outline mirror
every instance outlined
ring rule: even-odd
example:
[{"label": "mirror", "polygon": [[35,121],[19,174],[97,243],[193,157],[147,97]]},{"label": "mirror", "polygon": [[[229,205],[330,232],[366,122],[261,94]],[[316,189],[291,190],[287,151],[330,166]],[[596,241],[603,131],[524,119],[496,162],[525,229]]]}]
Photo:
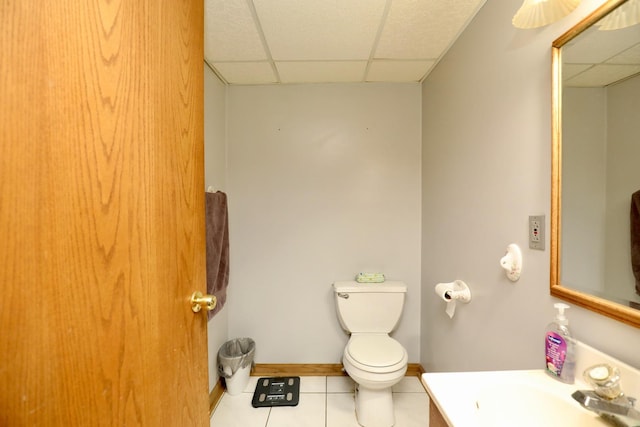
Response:
[{"label": "mirror", "polygon": [[593,13],[553,42],[553,75],[552,110],[553,116],[551,238],[551,266],[550,289],[552,295],[636,327],[640,326],[640,218],[631,210],[640,207],[640,192],[632,199],[632,194],[640,190],[640,0],[609,0]]}]

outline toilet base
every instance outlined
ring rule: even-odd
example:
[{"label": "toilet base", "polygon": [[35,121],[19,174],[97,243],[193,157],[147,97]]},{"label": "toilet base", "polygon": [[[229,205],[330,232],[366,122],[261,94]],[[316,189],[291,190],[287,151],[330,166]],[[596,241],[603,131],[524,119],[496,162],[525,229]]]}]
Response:
[{"label": "toilet base", "polygon": [[392,396],[392,391],[391,387],[376,390],[368,389],[360,385],[356,387],[355,398],[356,417],[359,424],[364,427],[391,427],[395,424],[395,419]]}]

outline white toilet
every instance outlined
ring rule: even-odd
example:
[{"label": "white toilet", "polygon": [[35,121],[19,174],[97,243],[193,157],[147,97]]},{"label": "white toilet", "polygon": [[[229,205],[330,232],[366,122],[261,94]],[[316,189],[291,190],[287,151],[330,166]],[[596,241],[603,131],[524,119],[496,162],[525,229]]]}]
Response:
[{"label": "white toilet", "polygon": [[343,366],[350,377],[357,383],[355,399],[357,421],[360,425],[366,427],[392,427],[395,422],[391,387],[402,379],[407,370],[408,356],[404,347],[388,335],[395,327],[402,313],[406,291],[406,284],[392,281],[376,284],[361,284],[354,281],[341,281],[333,284],[338,317],[341,325],[351,335],[343,354]]}]

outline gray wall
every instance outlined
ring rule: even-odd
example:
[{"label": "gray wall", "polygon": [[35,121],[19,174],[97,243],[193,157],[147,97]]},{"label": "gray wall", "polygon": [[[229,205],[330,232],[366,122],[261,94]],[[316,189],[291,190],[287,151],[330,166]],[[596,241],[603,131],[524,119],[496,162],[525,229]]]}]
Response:
[{"label": "gray wall", "polygon": [[634,287],[635,281],[631,267],[629,222],[630,200],[631,194],[640,190],[640,144],[637,139],[640,132],[640,75],[612,86],[608,87],[608,108],[607,163],[607,232],[606,253],[607,257],[606,268],[607,290],[619,298],[640,302],[640,296],[636,295]]},{"label": "gray wall", "polygon": [[[562,261],[561,282],[573,288],[588,289],[601,293],[604,291],[605,275],[605,244],[607,167],[606,162],[607,140],[607,90],[603,88],[563,88],[562,150],[563,154],[562,178],[562,234],[561,257]],[[585,263],[585,258],[591,261]]]},{"label": "gray wall", "polygon": [[229,336],[250,336],[256,340],[256,360],[260,363],[339,363],[348,337],[341,329],[336,315],[331,284],[338,280],[352,280],[359,271],[384,272],[389,280],[403,280],[409,287],[402,319],[394,335],[406,347],[411,362],[418,362],[420,337],[420,289],[421,109],[419,84],[351,84],[319,85],[306,84],[282,86],[232,86],[228,88],[228,185],[230,198],[231,282],[229,289]]},{"label": "gray wall", "polygon": [[635,292],[635,280],[631,269],[629,221],[630,197],[633,192],[640,190],[640,168],[637,163],[640,158],[640,146],[637,142],[637,136],[640,132],[640,76],[604,88],[565,88],[563,92],[563,102],[571,114],[563,114],[563,215],[562,232],[564,237],[562,247],[562,283],[583,289],[587,288],[605,293],[609,296],[624,300],[640,301],[640,297]]},{"label": "gray wall", "polygon": [[[550,209],[551,97],[551,42],[594,8],[595,1],[585,0],[573,14],[556,24],[538,30],[518,30],[512,27],[511,20],[521,2],[489,0],[446,56],[423,84],[423,218],[421,364],[429,371],[541,368],[543,364],[543,333],[554,312],[552,304],[557,301],[549,296],[549,238],[546,251],[529,250],[527,242],[527,218],[533,214],[546,214],[548,230]],[[640,367],[639,330],[574,306],[568,313],[575,337],[636,367]],[[464,279],[472,289],[473,299],[469,306],[460,307],[451,321],[444,313],[444,303],[436,297],[433,288],[437,282]],[[517,243],[523,250],[524,264],[521,278],[516,284],[507,280],[498,263],[508,243]]]}]

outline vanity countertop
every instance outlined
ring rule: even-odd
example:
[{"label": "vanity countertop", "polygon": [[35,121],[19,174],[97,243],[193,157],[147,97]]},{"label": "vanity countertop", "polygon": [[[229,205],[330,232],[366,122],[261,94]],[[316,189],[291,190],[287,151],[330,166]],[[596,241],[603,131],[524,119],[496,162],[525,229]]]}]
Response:
[{"label": "vanity countertop", "polygon": [[[570,410],[574,409],[584,417],[597,418],[596,414],[590,414],[571,398],[571,394],[579,388],[586,388],[578,384],[568,385],[550,378],[544,371],[539,370],[501,371],[427,373],[422,375],[422,381],[433,403],[439,410],[447,424],[452,427],[483,427],[496,423],[505,422],[494,426],[507,425],[511,415],[507,414],[507,410],[513,411],[538,407],[535,393],[548,395],[562,403],[563,408]],[[524,420],[517,425],[524,426],[535,425],[537,421],[529,424]],[[486,415],[481,411],[494,410],[498,413]],[[528,408],[517,408],[513,405],[524,405]]]},{"label": "vanity countertop", "polygon": [[626,395],[640,398],[640,371],[578,341],[576,348],[577,361],[575,384],[565,384],[548,376],[543,369],[529,370],[427,373],[422,375],[421,380],[428,392],[433,405],[439,410],[444,421],[451,427],[479,427],[490,426],[494,427],[512,424],[516,418],[518,426],[557,425],[604,426],[609,425],[596,414],[585,409],[570,396],[574,391],[590,388],[582,380],[582,372],[588,367],[600,363],[607,363],[617,366],[621,372],[621,386]]}]

